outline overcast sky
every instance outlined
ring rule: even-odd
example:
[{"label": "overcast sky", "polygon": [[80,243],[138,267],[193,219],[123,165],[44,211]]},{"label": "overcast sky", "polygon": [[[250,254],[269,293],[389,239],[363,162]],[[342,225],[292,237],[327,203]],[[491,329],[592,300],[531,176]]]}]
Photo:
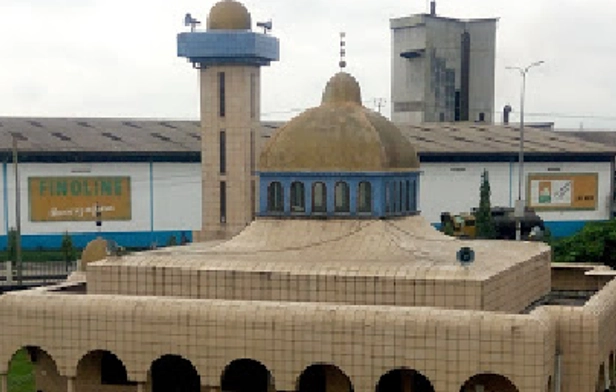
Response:
[{"label": "overcast sky", "polygon": [[[204,21],[214,1],[175,0],[0,0],[0,116],[189,118],[198,119],[197,73],[185,60],[176,57],[176,33],[184,31],[183,16],[187,12]],[[504,68],[510,65],[523,65],[539,60],[547,62],[532,71],[528,79],[527,121],[556,121],[557,127],[616,128],[616,1],[610,0],[438,0],[439,15],[464,18],[500,17],[497,34],[496,107],[498,111],[509,102],[516,110],[519,105],[520,75]],[[347,31],[348,69],[361,83],[364,102],[370,107],[378,97],[388,100],[383,112],[388,115],[390,110],[390,42],[389,19],[427,11],[429,0],[245,0],[254,21],[273,19],[274,33],[281,40],[281,61],[264,70],[262,84],[263,120],[287,120],[306,108],[318,105],[324,84],[338,69],[338,32]],[[553,114],[537,118],[536,113]]]}]

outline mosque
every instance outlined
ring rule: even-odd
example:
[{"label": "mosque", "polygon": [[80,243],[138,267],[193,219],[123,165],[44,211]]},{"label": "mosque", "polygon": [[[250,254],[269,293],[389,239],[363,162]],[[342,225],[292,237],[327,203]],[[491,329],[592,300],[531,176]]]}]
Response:
[{"label": "mosque", "polygon": [[[258,122],[259,67],[277,59],[277,41],[269,35],[252,32],[249,12],[235,0],[223,0],[211,9],[207,31],[179,34],[180,49],[200,69],[202,90],[202,122],[205,145],[227,145],[203,156],[204,188],[216,191],[204,199],[204,209],[217,219],[208,222],[200,236],[208,241],[125,256],[109,255],[103,238],[89,244],[82,258],[82,269],[62,284],[0,295],[0,392],[10,391],[7,376],[14,353],[26,352],[35,367],[36,389],[43,392],[271,392],[275,391],[320,392],[595,392],[613,388],[616,374],[616,284],[613,270],[591,265],[551,265],[549,246],[536,242],[490,241],[463,241],[441,234],[421,217],[416,200],[420,183],[418,154],[399,129],[382,116],[362,106],[360,84],[343,70],[328,81],[319,107],[309,109],[282,127],[254,157],[253,125]],[[463,263],[456,255],[465,247],[475,255]],[[240,233],[227,240],[221,238],[234,230]],[[255,208],[256,221],[247,220]]]}]

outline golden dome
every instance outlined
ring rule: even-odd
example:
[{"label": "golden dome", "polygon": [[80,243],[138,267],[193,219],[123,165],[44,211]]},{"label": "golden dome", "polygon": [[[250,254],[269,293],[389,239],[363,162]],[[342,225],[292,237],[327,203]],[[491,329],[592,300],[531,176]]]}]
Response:
[{"label": "golden dome", "polygon": [[81,263],[80,270],[85,271],[88,264],[92,262],[103,260],[107,258],[107,241],[99,237],[96,239],[89,242],[83,251],[81,257]]},{"label": "golden dome", "polygon": [[223,0],[213,6],[208,17],[207,26],[207,30],[251,30],[251,16],[250,14],[244,5],[234,0]]},{"label": "golden dome", "polygon": [[265,147],[260,157],[260,170],[267,171],[359,171],[372,172],[419,169],[419,161],[415,149],[396,126],[383,116],[362,106],[361,101],[361,90],[357,81],[349,74],[341,72],[330,79],[325,89],[321,106],[307,110],[278,130]]}]

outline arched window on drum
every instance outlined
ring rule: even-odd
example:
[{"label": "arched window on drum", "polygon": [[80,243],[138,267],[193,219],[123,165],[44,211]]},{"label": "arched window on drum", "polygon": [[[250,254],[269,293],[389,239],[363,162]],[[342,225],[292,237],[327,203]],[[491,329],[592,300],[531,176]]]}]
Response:
[{"label": "arched window on drum", "polygon": [[358,188],[358,196],[357,201],[358,199],[357,205],[358,213],[372,213],[372,188],[370,182],[363,181],[359,183]]},{"label": "arched window on drum", "polygon": [[271,182],[268,187],[268,212],[284,212],[284,196],[282,184],[279,182]]}]

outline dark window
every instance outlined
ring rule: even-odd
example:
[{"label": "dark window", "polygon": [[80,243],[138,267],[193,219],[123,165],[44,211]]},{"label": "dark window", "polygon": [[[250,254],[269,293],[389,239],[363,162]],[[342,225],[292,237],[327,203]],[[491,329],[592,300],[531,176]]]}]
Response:
[{"label": "dark window", "polygon": [[390,201],[391,203],[390,196],[390,186],[389,182],[386,182],[385,187],[385,212],[387,213],[391,212],[391,206]]},{"label": "dark window", "polygon": [[251,180],[251,215],[253,218],[253,220],[255,216],[256,202],[256,189],[255,180]]},{"label": "dark window", "polygon": [[220,152],[219,150],[220,158],[220,173],[225,175],[226,171],[226,131],[222,130],[219,135],[219,146]]},{"label": "dark window", "polygon": [[485,122],[485,113],[481,112],[479,114],[479,122]]},{"label": "dark window", "polygon": [[290,206],[291,212],[305,212],[305,187],[303,183],[299,182],[293,182],[291,185],[291,204]]},{"label": "dark window", "polygon": [[256,149],[255,142],[255,135],[254,130],[251,130],[250,137],[250,157],[251,173],[254,174],[256,165],[255,158],[255,147]]},{"label": "dark window", "polygon": [[405,209],[404,198],[404,183],[400,181],[398,186],[399,188],[399,200],[400,210],[403,211],[407,211],[408,209],[409,208]]},{"label": "dark window", "polygon": [[406,183],[406,209],[407,211],[411,211],[410,194],[411,196],[411,185],[410,181],[407,180]]},{"label": "dark window", "polygon": [[225,99],[226,101],[225,92],[225,73],[223,72],[219,72],[218,74],[219,92],[219,116],[221,117],[225,117],[226,113],[226,104]]},{"label": "dark window", "polygon": [[392,193],[392,201],[393,209],[392,207],[393,212],[399,212],[400,210],[400,201],[398,198],[398,186],[399,188],[398,182],[394,181],[392,185],[393,186]]},{"label": "dark window", "polygon": [[368,213],[372,212],[372,200],[371,183],[367,182],[360,182],[358,188],[358,212],[363,213]]},{"label": "dark window", "polygon": [[220,185],[220,223],[226,223],[226,182],[221,180]]},{"label": "dark window", "polygon": [[268,212],[284,212],[284,205],[283,203],[284,199],[283,188],[281,182],[271,182],[268,187]]},{"label": "dark window", "polygon": [[347,213],[350,212],[350,192],[348,184],[344,182],[338,182],[335,186],[335,194],[334,192],[335,200],[335,212]]},{"label": "dark window", "polygon": [[315,213],[323,213],[327,212],[327,198],[326,194],[327,194],[326,186],[323,182],[318,182],[313,184],[312,189],[312,211]]},{"label": "dark window", "polygon": [[101,360],[101,384],[106,385],[135,385],[136,383],[128,381],[127,372],[122,362],[113,354],[109,352],[103,352]]},{"label": "dark window", "polygon": [[250,100],[251,118],[255,118],[256,116],[256,76],[255,74],[251,74],[250,81]]}]

